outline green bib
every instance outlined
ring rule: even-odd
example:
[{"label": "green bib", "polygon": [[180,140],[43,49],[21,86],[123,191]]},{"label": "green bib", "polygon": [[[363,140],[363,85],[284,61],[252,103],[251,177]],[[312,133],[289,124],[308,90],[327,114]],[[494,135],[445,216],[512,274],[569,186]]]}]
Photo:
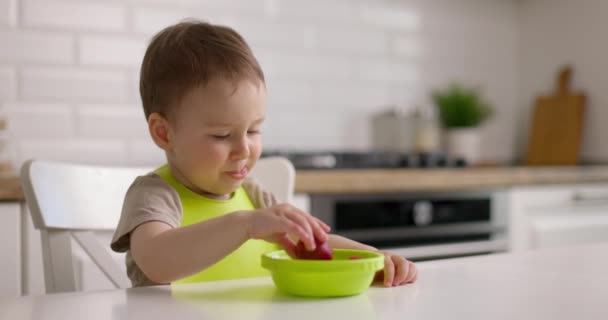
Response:
[{"label": "green bib", "polygon": [[[176,180],[171,174],[168,165],[158,168],[155,172],[166,182],[176,190],[180,198],[183,210],[181,226],[186,226],[241,210],[251,210],[255,209],[251,201],[242,187],[238,188],[228,200],[211,199],[195,193]],[[186,283],[267,276],[271,275],[267,270],[261,267],[261,254],[279,249],[278,245],[261,240],[248,240],[237,249],[212,266],[193,275],[176,281],[173,283]]]}]

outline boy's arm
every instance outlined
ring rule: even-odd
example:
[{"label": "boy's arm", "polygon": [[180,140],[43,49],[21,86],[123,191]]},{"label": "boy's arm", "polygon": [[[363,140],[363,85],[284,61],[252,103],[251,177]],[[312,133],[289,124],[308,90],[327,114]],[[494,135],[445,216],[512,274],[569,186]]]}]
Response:
[{"label": "boy's arm", "polygon": [[168,283],[193,274],[216,263],[231,252],[235,250],[248,239],[247,231],[246,212],[237,212],[185,227],[173,228],[165,223],[157,221],[146,222],[137,227],[131,235],[131,253],[136,263],[150,280],[159,283]]},{"label": "boy's arm", "polygon": [[315,238],[325,241],[329,227],[319,220],[288,204],[281,204],[268,208],[250,211],[239,211],[201,222],[185,227],[174,228],[162,222],[154,221],[144,223],[138,226],[131,235],[130,250],[136,263],[149,279],[157,283],[167,283],[193,274],[209,267],[222,259],[249,239],[261,239],[278,243],[287,250],[295,251],[295,245],[289,235],[303,240],[307,250],[314,250]]},{"label": "boy's arm", "polygon": [[341,236],[333,234],[328,234],[328,242],[332,248],[345,249],[365,250],[372,251],[378,251],[378,249]]}]

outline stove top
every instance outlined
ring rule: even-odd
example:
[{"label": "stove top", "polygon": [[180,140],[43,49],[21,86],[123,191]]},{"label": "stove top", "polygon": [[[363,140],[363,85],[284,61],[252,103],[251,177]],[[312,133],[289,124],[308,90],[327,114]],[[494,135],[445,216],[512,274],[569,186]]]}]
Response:
[{"label": "stove top", "polygon": [[311,152],[293,151],[270,151],[262,153],[262,157],[275,156],[281,156],[290,160],[294,165],[296,169],[367,169],[414,168],[418,169],[423,168],[455,168],[466,167],[467,163],[464,159],[460,158],[449,157],[442,153],[409,153],[387,152],[336,152],[330,151],[326,152],[320,151]]}]

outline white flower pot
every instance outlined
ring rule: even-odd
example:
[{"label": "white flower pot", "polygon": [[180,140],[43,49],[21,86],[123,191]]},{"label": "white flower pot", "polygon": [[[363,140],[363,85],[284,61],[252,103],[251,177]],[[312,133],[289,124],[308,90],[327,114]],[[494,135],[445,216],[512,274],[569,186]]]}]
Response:
[{"label": "white flower pot", "polygon": [[445,146],[448,155],[452,157],[460,157],[466,160],[470,164],[478,163],[480,160],[481,134],[479,128],[462,128],[460,129],[447,129],[445,133]]}]

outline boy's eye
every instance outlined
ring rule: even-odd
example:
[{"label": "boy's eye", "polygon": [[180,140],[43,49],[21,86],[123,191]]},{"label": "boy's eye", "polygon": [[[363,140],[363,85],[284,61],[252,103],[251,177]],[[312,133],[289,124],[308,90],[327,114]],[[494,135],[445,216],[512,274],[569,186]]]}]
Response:
[{"label": "boy's eye", "polygon": [[259,130],[250,130],[246,133],[251,134],[259,134],[262,132]]},{"label": "boy's eye", "polygon": [[213,138],[223,140],[221,139],[226,139],[231,135],[227,134],[225,135],[212,135]]}]

